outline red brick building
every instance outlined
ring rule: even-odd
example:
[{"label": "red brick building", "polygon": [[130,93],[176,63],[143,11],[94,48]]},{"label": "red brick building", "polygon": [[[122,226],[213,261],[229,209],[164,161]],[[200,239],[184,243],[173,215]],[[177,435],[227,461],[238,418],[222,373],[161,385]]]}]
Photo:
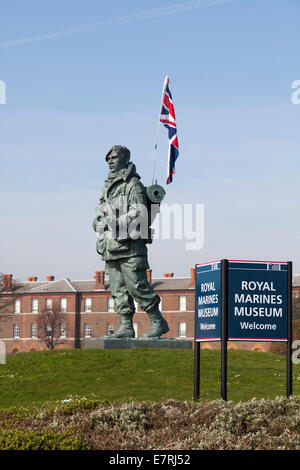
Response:
[{"label": "red brick building", "polygon": [[[81,348],[85,338],[102,336],[111,333],[119,327],[119,316],[116,312],[109,288],[109,284],[103,271],[97,271],[93,280],[71,280],[67,278],[55,280],[54,276],[48,276],[46,281],[41,281],[34,277],[29,277],[27,282],[14,282],[12,274],[4,274],[0,310],[0,339],[4,341],[7,353],[44,350],[46,346],[37,336],[37,321],[38,313],[46,309],[64,312],[64,319],[60,327],[60,335],[58,348]],[[161,309],[169,325],[170,330],[166,337],[190,340],[194,340],[195,276],[195,269],[191,268],[190,277],[174,277],[173,273],[167,273],[161,278],[152,278],[150,269],[147,273],[148,278],[161,300]],[[133,319],[137,338],[149,329],[150,324],[147,314],[141,311],[136,304],[136,312]],[[270,343],[262,342],[228,342],[228,349],[248,349],[265,351],[269,350]],[[300,296],[300,276],[295,275],[293,282],[293,297]],[[200,347],[215,348],[220,348],[220,342],[204,343]]]},{"label": "red brick building", "polygon": [[[62,348],[82,347],[84,338],[101,336],[111,333],[119,327],[119,316],[116,312],[104,271],[97,271],[93,280],[71,280],[67,278],[55,280],[54,276],[48,276],[46,281],[41,281],[34,277],[29,277],[27,282],[14,282],[12,274],[4,274],[3,279],[3,289],[6,294],[1,296],[2,308],[0,304],[0,339],[4,340],[7,353],[32,351],[45,349],[45,345],[37,336],[37,318],[39,312],[52,309],[64,313],[64,320],[60,326],[61,336],[57,347]],[[170,330],[166,337],[178,338],[192,340],[194,333],[194,305],[195,271],[192,267],[190,278],[175,278],[172,273],[166,273],[163,278],[151,279],[151,269],[147,272],[148,278],[161,300],[161,308],[164,316],[168,322]],[[150,328],[149,316],[136,305],[136,312],[133,319],[136,336],[139,337]]]}]

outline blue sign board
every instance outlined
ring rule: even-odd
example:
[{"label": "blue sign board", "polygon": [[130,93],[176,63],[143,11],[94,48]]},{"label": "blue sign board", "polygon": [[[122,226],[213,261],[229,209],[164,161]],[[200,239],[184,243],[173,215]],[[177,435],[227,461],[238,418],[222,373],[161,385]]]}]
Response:
[{"label": "blue sign board", "polygon": [[194,392],[194,400],[199,399],[200,387],[200,359],[201,341],[221,341],[221,396],[223,400],[227,400],[227,341],[281,341],[286,342],[286,394],[288,398],[292,393],[292,262],[242,261],[224,259],[215,262],[196,265],[196,278],[195,339]]},{"label": "blue sign board", "polygon": [[196,310],[195,333],[195,339],[197,342],[204,341],[219,341],[221,338],[221,327],[220,323],[221,317],[221,261],[215,261],[217,262],[196,265]]},{"label": "blue sign board", "polygon": [[237,261],[229,260],[228,267],[228,340],[261,341],[287,341],[287,322],[288,314],[287,310],[288,284],[288,278],[287,263],[281,262]]}]

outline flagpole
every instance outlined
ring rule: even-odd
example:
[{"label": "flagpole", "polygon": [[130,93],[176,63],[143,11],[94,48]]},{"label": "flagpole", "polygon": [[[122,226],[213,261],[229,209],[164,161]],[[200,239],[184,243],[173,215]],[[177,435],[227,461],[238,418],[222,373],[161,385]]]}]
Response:
[{"label": "flagpole", "polygon": [[158,141],[159,129],[161,112],[163,104],[163,100],[166,88],[168,83],[169,78],[170,77],[166,76],[164,82],[162,91],[161,102],[160,110],[157,124],[157,128],[155,141],[154,152],[153,170],[152,181],[152,186],[154,183],[155,165],[155,152],[157,149]]}]

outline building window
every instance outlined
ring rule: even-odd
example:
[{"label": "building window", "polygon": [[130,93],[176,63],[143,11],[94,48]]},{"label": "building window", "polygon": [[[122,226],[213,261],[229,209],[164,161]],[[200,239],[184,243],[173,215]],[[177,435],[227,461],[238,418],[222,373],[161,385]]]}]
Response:
[{"label": "building window", "polygon": [[186,322],[179,322],[178,329],[178,333],[179,337],[186,337]]},{"label": "building window", "polygon": [[112,335],[114,332],[114,324],[112,323],[107,323],[107,327],[106,332],[107,335]]},{"label": "building window", "polygon": [[138,335],[138,323],[133,323],[133,327],[135,332],[135,336],[137,339]]},{"label": "building window", "polygon": [[294,294],[294,298],[297,299],[295,298],[299,298],[300,294],[299,292],[298,292]]},{"label": "building window", "polygon": [[59,334],[60,338],[65,338],[66,336],[66,325],[65,323],[61,323],[59,326]]},{"label": "building window", "polygon": [[179,311],[186,311],[186,296],[179,296]]},{"label": "building window", "polygon": [[51,337],[52,335],[52,328],[51,324],[47,324],[46,329],[46,333],[48,337]]},{"label": "building window", "polygon": [[32,299],[32,313],[38,313],[38,299]]},{"label": "building window", "polygon": [[37,338],[37,324],[31,324],[31,338]]},{"label": "building window", "polygon": [[108,312],[114,312],[114,299],[111,297],[109,297],[107,301],[108,302],[107,307]]},{"label": "building window", "polygon": [[84,337],[86,338],[90,338],[91,336],[91,324],[89,323],[85,323],[84,326]]},{"label": "building window", "polygon": [[84,311],[87,313],[92,312],[92,299],[90,298],[85,298],[84,301]]},{"label": "building window", "polygon": [[162,299],[163,298],[159,297],[160,299],[159,306],[158,307],[161,312],[162,310]]},{"label": "building window", "polygon": [[13,338],[20,338],[21,336],[21,325],[19,324],[14,324],[13,327]]},{"label": "building window", "polygon": [[47,299],[46,300],[46,310],[48,311],[52,311],[52,300],[53,299],[49,298]]},{"label": "building window", "polygon": [[19,300],[15,300],[14,303],[14,313],[19,314],[17,313],[21,313],[21,301]]},{"label": "building window", "polygon": [[60,301],[60,308],[61,312],[66,312],[67,310],[67,299],[65,298],[61,298]]}]

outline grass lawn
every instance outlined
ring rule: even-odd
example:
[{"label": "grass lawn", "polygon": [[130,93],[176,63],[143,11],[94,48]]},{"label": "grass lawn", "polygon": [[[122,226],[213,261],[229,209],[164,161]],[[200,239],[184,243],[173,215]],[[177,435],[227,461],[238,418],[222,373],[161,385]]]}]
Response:
[{"label": "grass lawn", "polygon": [[[23,353],[8,355],[6,364],[0,364],[0,407],[40,405],[49,402],[66,399],[70,396],[95,398],[110,402],[143,401],[160,401],[168,399],[193,401],[194,379],[194,352],[189,350],[146,349],[134,350],[83,350],[63,350]],[[274,398],[279,395],[285,395],[285,356],[259,352],[232,350],[228,352],[228,400],[236,401],[245,401],[254,398]],[[220,398],[220,351],[201,350],[200,397],[206,401]],[[293,394],[300,395],[300,365],[293,365]]]}]

